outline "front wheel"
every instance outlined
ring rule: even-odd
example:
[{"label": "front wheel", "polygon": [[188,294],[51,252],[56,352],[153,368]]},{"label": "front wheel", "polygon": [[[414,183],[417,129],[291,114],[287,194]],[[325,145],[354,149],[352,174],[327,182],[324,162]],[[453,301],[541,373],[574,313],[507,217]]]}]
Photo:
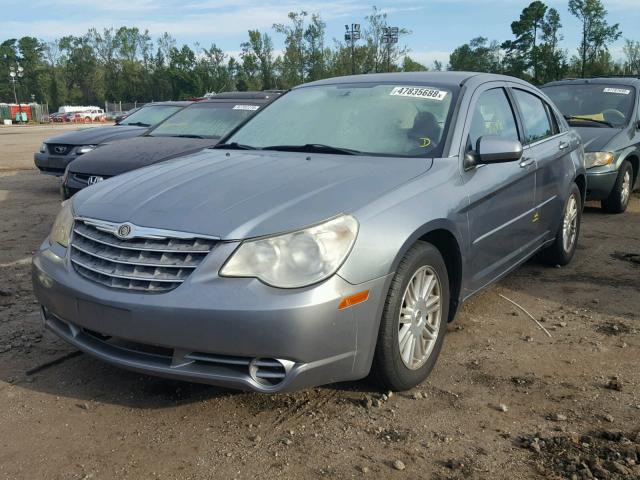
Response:
[{"label": "front wheel", "polygon": [[614,187],[608,198],[601,202],[602,208],[609,213],[623,213],[627,208],[631,194],[633,179],[633,169],[630,163],[626,160],[622,162]]},{"label": "front wheel", "polygon": [[448,272],[441,254],[432,244],[418,241],[407,253],[401,261],[390,287],[383,312],[372,369],[373,375],[384,388],[398,391],[410,389],[425,380],[433,368],[442,346],[447,325],[450,298]]},{"label": "front wheel", "polygon": [[541,259],[552,265],[567,265],[573,257],[576,249],[580,230],[582,209],[581,193],[576,184],[573,184],[563,210],[561,223],[554,241],[551,245],[541,252]]}]

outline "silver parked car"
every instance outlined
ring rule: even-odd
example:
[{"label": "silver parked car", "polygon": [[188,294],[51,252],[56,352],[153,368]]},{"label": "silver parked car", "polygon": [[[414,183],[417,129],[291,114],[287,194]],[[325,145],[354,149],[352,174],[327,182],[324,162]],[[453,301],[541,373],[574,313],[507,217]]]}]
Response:
[{"label": "silver parked car", "polygon": [[319,384],[363,378],[373,371],[381,384],[396,391],[411,388],[425,379],[437,360],[447,327],[462,303],[537,253],[553,264],[568,264],[576,248],[586,187],[583,151],[580,141],[548,98],[531,84],[509,77],[471,73],[438,72],[367,75],[329,79],[297,87],[269,105],[212,149],[131,172],[87,188],[65,203],[49,236],[34,257],[33,282],[46,327],[81,350],[124,368],[168,377],[265,392],[291,390]]}]

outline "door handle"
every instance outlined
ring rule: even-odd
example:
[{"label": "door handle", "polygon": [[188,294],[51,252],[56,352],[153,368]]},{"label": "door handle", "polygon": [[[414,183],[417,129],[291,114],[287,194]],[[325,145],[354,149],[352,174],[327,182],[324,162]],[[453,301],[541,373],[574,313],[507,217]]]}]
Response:
[{"label": "door handle", "polygon": [[531,166],[534,162],[535,160],[532,158],[524,158],[519,164],[520,168],[525,168]]},{"label": "door handle", "polygon": [[565,149],[569,148],[569,143],[562,141],[559,144],[559,149],[561,150],[565,150]]}]

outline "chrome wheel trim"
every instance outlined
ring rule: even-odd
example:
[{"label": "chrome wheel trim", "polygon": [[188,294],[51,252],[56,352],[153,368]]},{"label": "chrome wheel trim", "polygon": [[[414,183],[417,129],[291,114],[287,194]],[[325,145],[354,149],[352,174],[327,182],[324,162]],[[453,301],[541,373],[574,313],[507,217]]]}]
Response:
[{"label": "chrome wheel trim", "polygon": [[575,242],[577,234],[577,228],[578,206],[575,193],[572,194],[567,203],[563,220],[563,247],[566,253],[571,251]]},{"label": "chrome wheel trim", "polygon": [[631,186],[631,177],[629,171],[627,170],[624,175],[622,185],[620,197],[622,205],[626,205],[628,201],[630,196]]},{"label": "chrome wheel trim", "polygon": [[398,331],[398,343],[400,356],[404,365],[411,370],[416,370],[423,366],[430,356],[435,346],[441,325],[442,309],[442,289],[440,280],[434,269],[429,266],[421,266],[413,275],[408,283],[403,295],[399,316]]}]

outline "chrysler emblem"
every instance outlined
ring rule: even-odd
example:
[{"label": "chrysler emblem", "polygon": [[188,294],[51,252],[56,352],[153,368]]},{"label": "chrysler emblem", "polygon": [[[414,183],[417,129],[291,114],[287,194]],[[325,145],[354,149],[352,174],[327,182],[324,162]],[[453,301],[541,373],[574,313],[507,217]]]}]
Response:
[{"label": "chrysler emblem", "polygon": [[131,233],[132,229],[130,225],[128,224],[123,224],[118,227],[116,234],[118,237],[123,239],[128,237]]}]

